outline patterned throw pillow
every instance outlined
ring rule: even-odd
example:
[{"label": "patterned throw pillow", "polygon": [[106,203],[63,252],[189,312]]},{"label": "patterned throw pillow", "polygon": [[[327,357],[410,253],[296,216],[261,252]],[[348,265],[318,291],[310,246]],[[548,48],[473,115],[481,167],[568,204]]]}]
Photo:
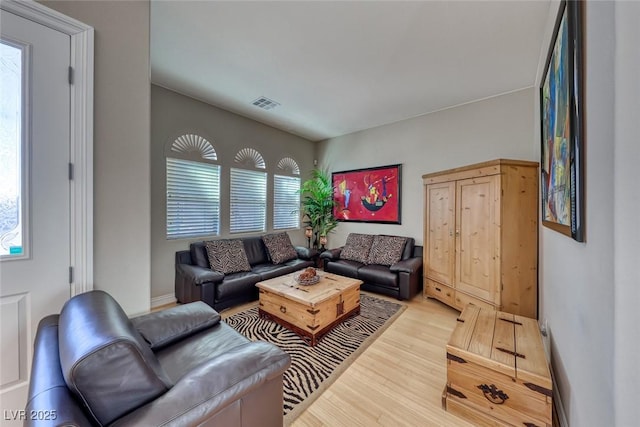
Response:
[{"label": "patterned throw pillow", "polygon": [[374,264],[390,266],[401,260],[406,241],[405,237],[394,236],[376,235],[374,238],[368,258],[368,264]]},{"label": "patterned throw pillow", "polygon": [[340,258],[343,259],[351,260],[366,264],[367,263],[374,236],[369,234],[350,233],[347,238],[345,245],[341,251]]},{"label": "patterned throw pillow", "polygon": [[297,258],[297,253],[294,248],[287,233],[283,232],[284,233],[268,234],[263,236],[262,239],[274,264],[281,264],[289,260]]},{"label": "patterned throw pillow", "polygon": [[252,271],[244,249],[243,241],[235,239],[231,240],[223,239],[204,242],[205,243],[210,265],[213,270],[226,274],[245,271]]}]

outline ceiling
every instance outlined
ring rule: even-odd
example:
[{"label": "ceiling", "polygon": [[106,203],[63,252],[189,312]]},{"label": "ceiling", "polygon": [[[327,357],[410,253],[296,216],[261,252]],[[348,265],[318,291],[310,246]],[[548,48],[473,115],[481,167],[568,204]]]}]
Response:
[{"label": "ceiling", "polygon": [[[239,1],[155,1],[151,3],[151,79],[153,83],[314,141],[342,135],[524,88],[534,85],[545,32],[550,0],[526,1],[320,1],[257,2]],[[259,97],[266,97],[281,104],[268,112],[251,104]]]}]

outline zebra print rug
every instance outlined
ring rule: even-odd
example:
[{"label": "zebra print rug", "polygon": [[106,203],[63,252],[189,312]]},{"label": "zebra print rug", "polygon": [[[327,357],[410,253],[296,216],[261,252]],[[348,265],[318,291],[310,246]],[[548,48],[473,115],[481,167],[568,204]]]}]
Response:
[{"label": "zebra print rug", "polygon": [[271,342],[277,345],[291,356],[292,362],[291,366],[283,375],[285,425],[288,425],[340,375],[360,353],[366,349],[400,314],[406,307],[406,305],[385,300],[368,295],[361,294],[361,309],[360,314],[347,319],[325,335],[315,347],[308,346],[298,335],[274,322],[259,318],[257,306],[224,318],[224,321],[236,330],[253,341],[259,340]]}]

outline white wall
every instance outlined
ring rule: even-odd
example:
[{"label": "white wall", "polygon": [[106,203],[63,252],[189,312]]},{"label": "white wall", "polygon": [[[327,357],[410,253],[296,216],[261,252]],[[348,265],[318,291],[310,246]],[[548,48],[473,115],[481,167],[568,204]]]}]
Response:
[{"label": "white wall", "polygon": [[615,7],[615,83],[615,102],[614,207],[614,232],[615,318],[615,344],[614,359],[615,381],[615,421],[618,426],[636,426],[640,419],[640,370],[637,365],[640,352],[640,342],[637,338],[640,321],[640,277],[638,245],[640,241],[640,228],[637,223],[640,210],[640,192],[637,185],[640,160],[640,78],[640,50],[637,45],[640,38],[640,2],[616,2]]},{"label": "white wall", "polygon": [[[196,133],[210,141],[217,153],[222,169],[221,200],[221,237],[239,237],[229,233],[229,205],[228,182],[229,167],[233,165],[234,156],[241,148],[250,147],[260,151],[265,161],[269,175],[267,221],[268,231],[272,230],[272,211],[269,207],[272,199],[272,176],[276,169],[277,162],[284,157],[292,157],[300,166],[302,180],[307,179],[313,166],[315,144],[307,140],[185,96],[161,87],[153,85],[151,91],[151,213],[151,241],[152,245],[151,258],[151,277],[152,281],[151,294],[154,298],[174,294],[174,259],[176,251],[188,249],[191,241],[204,240],[208,238],[166,240],[166,203],[165,146],[172,143],[179,136],[185,133]],[[293,244],[306,245],[302,230],[293,230],[289,232]]]},{"label": "white wall", "polygon": [[128,314],[139,313],[149,310],[150,280],[150,212],[149,155],[150,123],[149,0],[141,1],[42,1],[45,5],[95,28],[94,118],[94,288],[110,292]]},{"label": "white wall", "polygon": [[414,237],[420,245],[423,241],[423,210],[422,175],[427,173],[499,158],[507,158],[538,161],[534,139],[534,91],[532,87],[515,92],[398,122],[323,141],[320,145],[318,157],[321,165],[333,171],[354,169],[402,163],[402,225],[354,223],[341,223],[329,239],[329,247],[342,246],[348,234],[352,232],[396,234]]},{"label": "white wall", "polygon": [[637,46],[640,34],[637,24],[640,20],[640,2],[587,2],[586,7],[585,31],[586,85],[585,101],[586,139],[586,219],[587,243],[580,244],[543,227],[541,234],[541,271],[540,282],[543,293],[541,317],[549,319],[552,342],[552,362],[558,375],[559,388],[570,425],[589,426],[636,426],[640,417],[639,392],[640,374],[637,365],[640,344],[637,339],[637,328],[639,324],[640,278],[638,248],[640,229],[637,224],[637,214],[640,210],[640,193],[637,189],[637,166],[640,162],[640,121],[640,52]]}]

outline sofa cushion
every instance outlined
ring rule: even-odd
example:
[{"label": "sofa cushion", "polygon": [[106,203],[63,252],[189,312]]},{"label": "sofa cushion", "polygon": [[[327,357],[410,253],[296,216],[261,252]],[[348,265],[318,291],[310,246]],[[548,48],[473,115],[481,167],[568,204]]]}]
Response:
[{"label": "sofa cushion", "polygon": [[235,347],[241,346],[249,342],[247,338],[240,334],[224,322],[221,322],[212,327],[197,333],[181,341],[178,344],[166,347],[156,353],[157,358],[171,380],[176,383],[185,375],[204,362],[222,355],[228,352]]},{"label": "sofa cushion", "polygon": [[355,261],[365,264],[367,263],[371,247],[374,239],[374,235],[366,234],[350,233],[342,250],[340,257],[343,259]]},{"label": "sofa cushion", "polygon": [[260,276],[258,274],[251,272],[237,272],[225,276],[223,282],[217,285],[216,291],[215,302],[219,301],[236,298],[243,295],[248,295],[255,293],[257,296],[257,289],[254,285],[260,280]]},{"label": "sofa cushion", "polygon": [[364,265],[356,261],[346,260],[339,260],[327,263],[326,267],[326,271],[332,273],[348,277],[354,278],[358,278],[358,269]]},{"label": "sofa cushion", "polygon": [[309,267],[315,267],[316,265],[315,261],[310,260],[298,259],[292,259],[294,260],[287,261],[284,265],[291,269],[293,270],[291,271],[296,271]]},{"label": "sofa cushion", "polygon": [[209,241],[205,242],[211,269],[226,274],[252,270],[244,249],[244,245],[241,240],[233,239],[221,239],[219,240]]},{"label": "sofa cushion", "polygon": [[220,315],[208,305],[201,301],[185,304],[136,317],[131,319],[132,323],[137,330],[154,351],[215,325],[220,322]]},{"label": "sofa cushion", "polygon": [[396,236],[376,235],[373,240],[373,241],[367,262],[367,264],[376,264],[389,266],[399,261],[401,258],[406,241],[405,237]]},{"label": "sofa cushion", "polygon": [[294,269],[290,268],[283,264],[275,265],[270,263],[268,264],[262,264],[256,265],[252,267],[252,272],[260,275],[260,280],[268,280],[272,278],[284,275],[295,271]]},{"label": "sofa cushion", "polygon": [[269,258],[267,250],[261,236],[254,237],[248,237],[242,238],[246,255],[249,263],[252,267],[258,264],[270,263],[271,262]]},{"label": "sofa cushion", "polygon": [[398,273],[390,271],[389,267],[377,264],[367,265],[361,267],[358,271],[358,278],[366,283],[372,283],[392,287],[398,287]]},{"label": "sofa cushion", "polygon": [[59,320],[59,350],[61,367],[67,386],[86,406],[99,425],[107,425],[129,412],[165,393],[171,386],[171,382],[148,345],[136,330],[119,305],[110,295],[101,291],[91,291],[77,296],[68,301],[62,309]]},{"label": "sofa cushion", "polygon": [[262,238],[273,263],[276,264],[281,264],[289,260],[297,258],[297,253],[291,242],[288,234],[284,232],[278,233],[264,235]]}]

